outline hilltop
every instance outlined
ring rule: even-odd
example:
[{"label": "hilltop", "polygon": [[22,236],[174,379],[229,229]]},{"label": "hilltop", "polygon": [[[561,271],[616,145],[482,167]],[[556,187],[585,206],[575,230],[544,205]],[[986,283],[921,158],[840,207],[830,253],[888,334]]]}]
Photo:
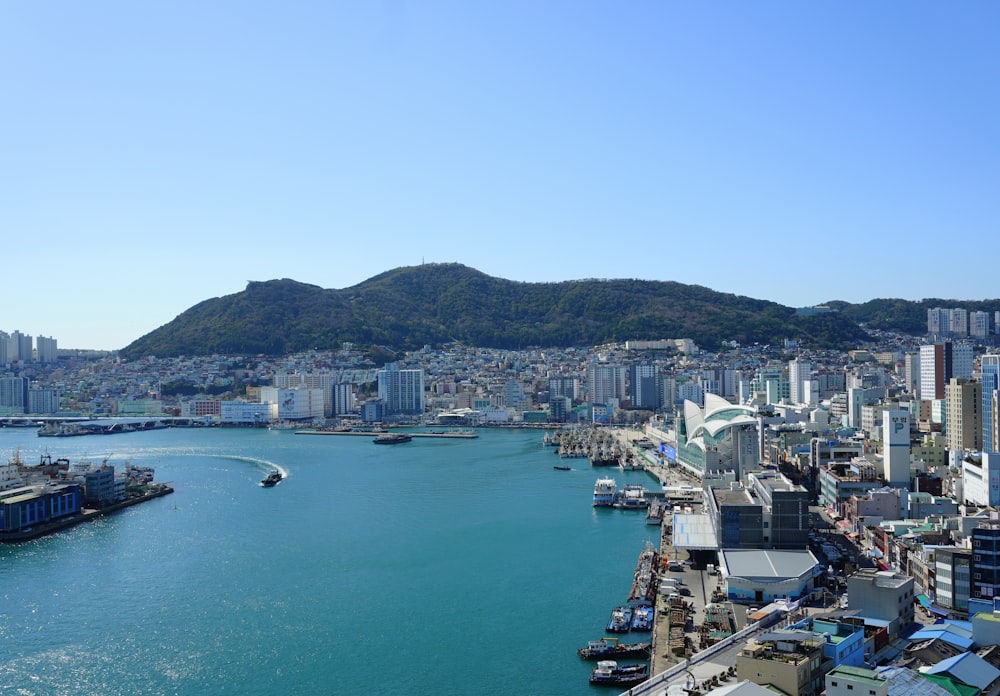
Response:
[{"label": "hilltop", "polygon": [[524,283],[493,277],[459,263],[398,267],[346,289],[326,289],[288,279],[249,282],[244,291],[201,302],[123,349],[123,357],[229,354],[281,355],[311,349],[338,349],[345,340],[363,346],[380,346],[396,351],[457,341],[476,346],[517,349],[529,346],[562,347],[599,344],[610,341],[687,337],[710,349],[725,341],[776,343],[788,337],[816,347],[849,347],[868,339],[859,323],[865,320],[864,306],[833,303],[837,311],[810,317],[797,316],[794,309],[770,302],[675,282],[621,279],[603,280],[593,279],[548,283]]}]

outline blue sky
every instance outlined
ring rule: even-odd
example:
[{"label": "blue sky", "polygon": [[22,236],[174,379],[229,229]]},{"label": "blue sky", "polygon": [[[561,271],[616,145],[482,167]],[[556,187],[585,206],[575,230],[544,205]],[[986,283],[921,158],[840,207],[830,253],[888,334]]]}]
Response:
[{"label": "blue sky", "polygon": [[61,347],[119,349],[204,299],[241,292],[248,281],[286,277],[328,288],[347,288],[386,270],[428,262],[460,262],[497,277],[533,282],[594,278],[673,280],[797,306],[835,299],[859,302],[877,297],[982,299],[1000,297],[992,270],[1000,248],[997,222],[1000,203],[1000,5],[990,2],[468,2],[88,2],[11,0],[0,5],[0,221],[7,292],[0,307],[0,329],[56,337]]}]

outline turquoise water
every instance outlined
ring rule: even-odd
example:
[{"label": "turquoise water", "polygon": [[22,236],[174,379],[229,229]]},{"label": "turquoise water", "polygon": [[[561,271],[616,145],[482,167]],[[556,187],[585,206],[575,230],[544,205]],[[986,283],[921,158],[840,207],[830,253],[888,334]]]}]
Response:
[{"label": "turquoise water", "polygon": [[[34,464],[45,450],[53,456],[155,466],[157,480],[171,482],[176,493],[40,540],[0,547],[0,684],[18,694],[573,694],[610,692],[587,685],[590,666],[576,656],[575,649],[602,635],[611,607],[625,600],[638,554],[659,529],[645,525],[642,513],[591,508],[592,489],[598,473],[583,460],[572,460],[574,471],[554,471],[558,458],[541,444],[541,432],[481,430],[479,440],[416,440],[397,446],[375,446],[365,437],[309,436],[258,430],[175,430],[63,439],[37,438],[33,431],[0,430],[0,458],[8,459],[19,446],[23,460]],[[280,467],[288,477],[274,489],[256,484],[272,467]],[[619,482],[654,483],[644,472],[612,473]]]}]

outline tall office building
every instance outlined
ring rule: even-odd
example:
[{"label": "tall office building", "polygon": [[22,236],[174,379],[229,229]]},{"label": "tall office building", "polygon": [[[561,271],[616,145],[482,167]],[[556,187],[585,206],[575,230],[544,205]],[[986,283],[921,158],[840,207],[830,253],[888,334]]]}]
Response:
[{"label": "tall office building", "polygon": [[952,377],[946,388],[945,412],[947,441],[947,449],[954,451],[972,450],[977,451],[982,450],[981,383]]},{"label": "tall office building", "polygon": [[377,372],[378,390],[378,395],[384,406],[384,415],[418,415],[424,412],[424,374],[422,369],[399,369],[397,365],[393,364]]},{"label": "tall office building", "polygon": [[989,452],[996,451],[1000,444],[994,440],[993,434],[997,429],[997,414],[993,407],[997,392],[1000,387],[1000,354],[986,354],[981,357],[981,388],[982,450]]},{"label": "tall office building", "polygon": [[629,368],[630,382],[630,394],[632,408],[657,410],[661,405],[662,389],[660,385],[659,370],[654,364],[634,364]]},{"label": "tall office building", "polygon": [[587,368],[589,399],[591,404],[614,404],[624,399],[626,395],[626,372],[621,365],[607,363],[591,363]]},{"label": "tall office building", "polygon": [[927,401],[945,398],[945,387],[952,378],[971,379],[973,367],[973,353],[971,344],[947,341],[920,346],[920,398]]}]

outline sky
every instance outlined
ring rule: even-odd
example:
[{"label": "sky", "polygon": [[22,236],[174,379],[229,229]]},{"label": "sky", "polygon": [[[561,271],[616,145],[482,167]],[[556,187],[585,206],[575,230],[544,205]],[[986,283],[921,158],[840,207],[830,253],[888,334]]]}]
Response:
[{"label": "sky", "polygon": [[61,348],[120,349],[204,300],[242,292],[247,282],[286,278],[327,288],[347,288],[394,267],[454,261],[509,280],[543,283],[594,277],[671,280],[800,307],[835,299],[857,302],[883,297],[981,299],[1000,297],[993,269],[1000,254],[1000,5],[995,2],[735,2],[550,0],[309,2],[5,0],[0,6],[0,241],[6,289],[0,300],[0,330],[53,337]]}]

